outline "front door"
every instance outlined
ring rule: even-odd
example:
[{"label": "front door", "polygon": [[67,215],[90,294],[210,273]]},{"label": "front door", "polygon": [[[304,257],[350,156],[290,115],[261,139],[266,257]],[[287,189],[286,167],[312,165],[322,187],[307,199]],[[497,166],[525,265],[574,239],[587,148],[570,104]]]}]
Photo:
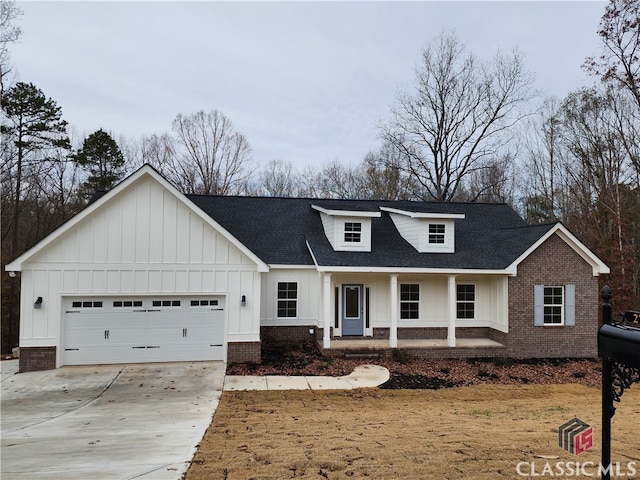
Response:
[{"label": "front door", "polygon": [[364,332],[363,325],[363,306],[362,297],[363,285],[343,285],[343,295],[342,336],[363,336]]}]

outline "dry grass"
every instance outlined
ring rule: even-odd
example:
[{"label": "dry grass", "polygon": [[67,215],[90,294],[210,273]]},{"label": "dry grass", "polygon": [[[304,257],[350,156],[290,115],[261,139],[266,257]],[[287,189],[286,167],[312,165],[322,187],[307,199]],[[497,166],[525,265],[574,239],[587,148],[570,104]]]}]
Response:
[{"label": "dry grass", "polygon": [[[528,478],[517,475],[517,462],[535,462],[539,474],[547,462],[600,462],[600,389],[574,384],[568,385],[485,385],[439,390],[387,390],[369,389],[327,392],[313,391],[224,392],[220,405],[186,476],[186,480],[315,478],[432,479],[507,479]],[[639,473],[628,478],[640,478],[640,384],[625,392],[613,419],[612,460],[621,462],[625,474],[627,462],[635,462]],[[575,457],[557,446],[558,426],[575,416],[594,427],[594,448]],[[530,473],[530,466],[520,470]],[[587,467],[587,474],[596,471]]]}]

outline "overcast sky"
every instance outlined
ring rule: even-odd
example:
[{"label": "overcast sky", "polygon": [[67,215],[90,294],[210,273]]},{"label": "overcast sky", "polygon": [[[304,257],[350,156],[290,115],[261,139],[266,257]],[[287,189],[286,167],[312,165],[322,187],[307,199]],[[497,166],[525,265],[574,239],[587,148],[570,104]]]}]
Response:
[{"label": "overcast sky", "polygon": [[470,51],[483,59],[516,48],[523,54],[526,67],[535,75],[535,85],[547,94],[563,98],[568,92],[594,82],[579,68],[585,57],[599,52],[598,26],[606,1],[535,2],[509,1],[495,2],[175,2],[28,2],[17,3],[24,13],[18,22],[24,34],[12,48],[12,59],[20,81],[33,83],[61,106],[64,118],[84,136],[100,128],[132,138],[168,132],[176,114],[219,109],[231,119],[236,130],[245,134],[252,147],[254,160],[263,163],[279,158],[300,167],[334,160],[356,163],[378,145],[377,126],[387,115],[399,87],[410,84],[423,47],[443,30],[454,30]]}]

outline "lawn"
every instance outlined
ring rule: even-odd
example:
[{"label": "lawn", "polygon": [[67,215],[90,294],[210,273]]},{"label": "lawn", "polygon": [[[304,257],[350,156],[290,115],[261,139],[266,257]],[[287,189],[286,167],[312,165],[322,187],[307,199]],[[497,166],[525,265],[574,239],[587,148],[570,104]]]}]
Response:
[{"label": "lawn", "polygon": [[[219,407],[186,475],[185,480],[319,478],[337,479],[354,478],[391,479],[444,479],[595,478],[600,457],[601,427],[600,392],[598,388],[575,384],[546,385],[479,385],[437,390],[392,390],[370,389],[325,392],[313,391],[223,392]],[[635,385],[624,393],[612,423],[612,462],[619,462],[620,478],[640,478],[640,385]],[[558,427],[576,416],[593,427],[593,447],[578,457],[558,447]],[[570,474],[575,469],[586,475],[560,475],[560,469]]]}]

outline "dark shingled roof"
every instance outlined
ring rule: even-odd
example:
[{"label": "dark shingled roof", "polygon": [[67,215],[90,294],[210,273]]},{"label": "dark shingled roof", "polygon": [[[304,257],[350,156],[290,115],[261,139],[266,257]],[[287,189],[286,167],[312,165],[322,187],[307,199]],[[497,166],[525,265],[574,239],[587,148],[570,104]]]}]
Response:
[{"label": "dark shingled roof", "polygon": [[[259,197],[239,197],[186,195],[191,200],[267,264],[294,265],[314,265],[313,259],[309,252],[308,243],[318,264],[322,266],[422,268],[499,270],[507,267],[552,228],[553,224],[529,225],[506,204],[466,203],[440,203],[400,201],[341,200]],[[418,253],[398,232],[388,212],[382,211],[380,218],[372,218],[372,252],[335,252],[325,235],[319,213],[311,205],[316,205],[328,210],[379,212],[381,207],[424,213],[465,214],[465,219],[455,219],[455,253]]]}]

